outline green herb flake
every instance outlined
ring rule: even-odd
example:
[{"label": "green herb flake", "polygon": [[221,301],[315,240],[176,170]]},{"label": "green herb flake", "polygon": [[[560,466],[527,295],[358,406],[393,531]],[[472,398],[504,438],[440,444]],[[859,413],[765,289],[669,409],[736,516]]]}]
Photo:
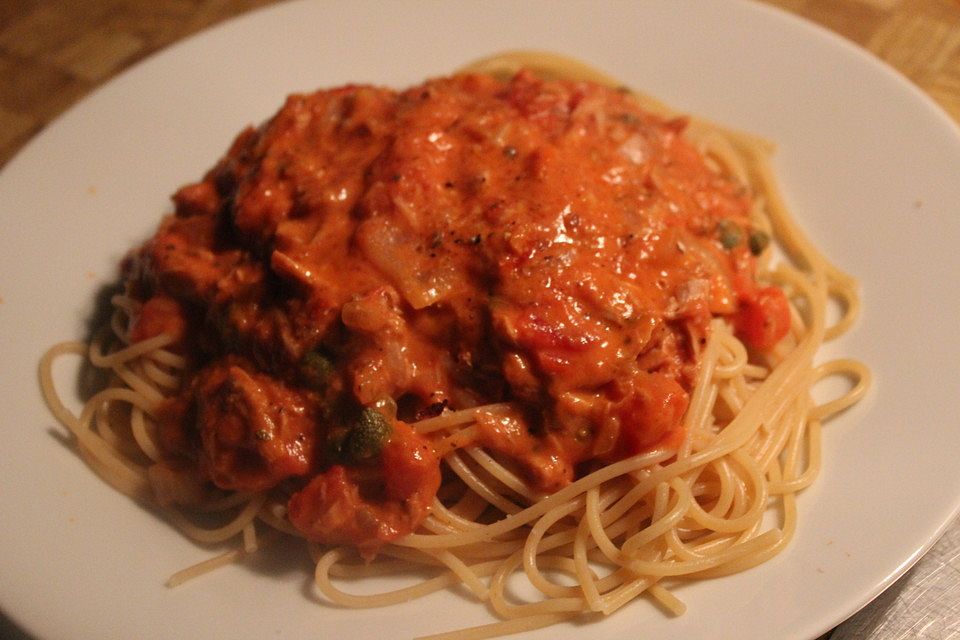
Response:
[{"label": "green herb flake", "polygon": [[762,231],[755,231],[750,234],[748,242],[751,253],[756,256],[760,255],[766,248],[769,244],[770,240],[769,235]]},{"label": "green herb flake", "polygon": [[317,350],[311,350],[304,355],[300,363],[300,368],[301,376],[307,384],[314,388],[321,388],[325,386],[334,372],[334,365],[331,359]]},{"label": "green herb flake", "polygon": [[743,238],[743,232],[739,225],[729,220],[723,220],[718,225],[718,229],[719,239],[723,248],[729,250],[734,248],[739,245]]},{"label": "green herb flake", "polygon": [[342,447],[343,455],[355,463],[369,460],[379,455],[390,436],[392,431],[387,418],[374,409],[367,408],[362,411],[359,418],[347,434]]}]

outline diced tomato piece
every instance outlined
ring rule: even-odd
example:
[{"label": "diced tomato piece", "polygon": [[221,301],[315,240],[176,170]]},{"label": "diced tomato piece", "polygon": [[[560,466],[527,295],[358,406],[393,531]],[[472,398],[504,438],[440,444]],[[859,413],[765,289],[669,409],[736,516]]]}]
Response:
[{"label": "diced tomato piece", "polygon": [[736,334],[751,347],[763,351],[773,348],[787,333],[790,327],[790,312],[788,300],[782,290],[777,287],[771,286],[758,290],[752,298],[742,299],[738,310],[734,317],[734,326]]},{"label": "diced tomato piece", "polygon": [[642,373],[625,390],[627,395],[614,403],[612,413],[619,418],[620,428],[615,457],[619,458],[631,456],[649,450],[663,441],[681,426],[683,416],[688,406],[689,396],[680,384],[670,376],[660,373]]},{"label": "diced tomato piece", "polygon": [[175,299],[169,296],[159,295],[147,300],[143,305],[139,314],[132,323],[130,333],[131,342],[139,342],[160,335],[169,335],[174,339],[174,343],[179,343],[185,334],[187,322],[185,308]]},{"label": "diced tomato piece", "polygon": [[311,540],[329,544],[353,544],[366,559],[372,558],[380,547],[414,531],[428,514],[441,480],[439,461],[427,441],[403,422],[393,422],[393,435],[382,451],[381,467],[335,465],[316,475],[307,486],[292,496],[288,504],[288,512],[291,523]]}]

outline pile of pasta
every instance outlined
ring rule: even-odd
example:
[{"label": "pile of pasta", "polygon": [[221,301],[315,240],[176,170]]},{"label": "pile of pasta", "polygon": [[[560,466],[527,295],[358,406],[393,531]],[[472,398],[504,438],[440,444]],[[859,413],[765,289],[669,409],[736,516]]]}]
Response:
[{"label": "pile of pasta", "polygon": [[[821,463],[822,423],[859,400],[868,390],[870,375],[866,366],[849,358],[818,363],[819,347],[850,329],[860,309],[856,281],[828,262],[797,226],[778,191],[769,161],[773,148],[767,141],[692,118],[686,134],[713,166],[741,183],[754,197],[753,225],[774,238],[778,251],[765,253],[759,269],[759,281],[781,287],[791,301],[792,324],[788,337],[766,355],[751,354],[724,320],[715,318],[699,363],[699,374],[684,421],[685,437],[679,449],[656,449],[606,466],[549,495],[540,495],[482,447],[455,445],[483,413],[508,412],[510,405],[490,405],[446,413],[412,424],[415,430],[445,444],[443,462],[454,481],[445,484],[420,530],[382,548],[374,561],[364,563],[353,549],[308,545],[316,561],[316,586],[335,605],[364,608],[396,604],[460,584],[501,619],[491,624],[432,637],[482,638],[538,628],[588,614],[610,614],[643,595],[673,615],[686,609],[673,590],[685,582],[740,572],[772,558],[786,547],[797,530],[797,495],[816,479]],[[126,321],[137,313],[137,301],[117,295],[112,326],[91,344],[71,342],[52,347],[39,366],[44,395],[55,416],[70,430],[85,461],[114,487],[140,501],[151,502],[150,463],[161,458],[152,419],[160,402],[178,388],[184,358],[164,348],[171,342],[165,335],[130,345]],[[246,556],[263,545],[302,536],[285,518],[285,502],[276,495],[233,493],[205,505],[199,515],[168,508],[170,521],[199,543],[229,545],[226,552],[172,575],[171,586]],[[578,62],[548,54],[521,52],[487,58],[462,70],[506,76],[526,67],[545,77],[584,79],[616,87],[620,83]],[[110,374],[110,383],[88,401],[78,416],[70,411],[57,393],[52,376],[53,361],[64,354],[77,354]],[[343,585],[368,576],[422,574],[425,567],[433,576],[401,589],[373,595],[350,594]],[[814,402],[811,387],[831,375],[847,380],[845,393],[827,402]],[[519,601],[511,585],[516,579],[527,580],[531,599]],[[660,102],[639,96],[647,110],[672,115]]]}]

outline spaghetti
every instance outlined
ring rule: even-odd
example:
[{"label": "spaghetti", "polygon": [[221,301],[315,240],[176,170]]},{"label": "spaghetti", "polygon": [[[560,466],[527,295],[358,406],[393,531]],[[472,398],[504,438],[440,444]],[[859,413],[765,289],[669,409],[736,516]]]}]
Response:
[{"label": "spaghetti", "polygon": [[[314,98],[293,97],[268,125],[246,132],[203,182],[184,188],[176,195],[177,213],[128,263],[111,328],[89,345],[66,342],[49,350],[39,365],[44,396],[56,418],[73,433],[79,453],[109,484],[140,501],[161,503],[172,523],[201,544],[231,543],[227,553],[174,574],[172,587],[279,539],[307,538],[316,563],[316,587],[331,603],[356,608],[390,605],[460,584],[502,620],[436,637],[482,638],[541,627],[598,611],[606,615],[645,595],[671,614],[684,613],[671,588],[684,582],[747,570],[781,552],[797,530],[796,495],[817,478],[822,422],[858,401],[869,387],[869,370],[846,358],[817,365],[818,348],[851,328],[859,309],[856,281],[826,261],[791,218],[767,164],[772,145],[751,135],[683,118],[651,99],[617,89],[619,83],[572,59],[539,53],[509,53],[470,64],[457,75],[401,94],[371,88],[340,88]],[[667,220],[647,228],[642,250],[631,249],[632,234],[620,234],[616,252],[605,253],[619,223],[610,212],[580,216],[601,193],[557,202],[560,218],[503,217],[504,197],[522,198],[533,182],[483,201],[485,190],[525,157],[527,174],[576,184],[587,164],[570,169],[552,164],[566,144],[588,147],[606,173],[598,190],[642,207],[644,219]],[[51,362],[67,353],[112,373],[111,383],[87,402],[79,416],[66,409],[53,386]],[[430,568],[436,576],[412,586],[374,596],[343,591],[338,580]],[[419,135],[382,134],[378,128],[445,98]],[[819,380],[840,375],[852,382],[842,397],[817,405],[810,391]],[[447,217],[439,228],[424,221],[426,203],[480,211],[466,219]],[[329,145],[335,164],[313,155],[308,168],[291,151],[297,131],[313,148]],[[592,130],[614,140],[618,165],[603,165],[605,148],[592,142]],[[521,575],[538,596],[518,602],[506,585]],[[497,144],[496,162],[483,156],[485,172],[463,172],[486,145]],[[489,123],[503,107],[524,117],[496,123],[489,140],[478,122]],[[648,290],[603,275],[634,269],[633,279],[656,281]],[[440,128],[435,120],[455,107],[467,110]],[[225,214],[237,245],[221,246]],[[436,183],[408,172],[451,171]],[[639,255],[635,263],[603,262],[611,255]],[[553,135],[554,147],[538,143],[537,132]],[[828,305],[840,308],[839,319],[828,323]],[[670,223],[683,207],[699,212]],[[489,99],[477,115],[466,104]],[[451,136],[455,124],[473,146]],[[546,209],[552,193],[534,194]]]}]

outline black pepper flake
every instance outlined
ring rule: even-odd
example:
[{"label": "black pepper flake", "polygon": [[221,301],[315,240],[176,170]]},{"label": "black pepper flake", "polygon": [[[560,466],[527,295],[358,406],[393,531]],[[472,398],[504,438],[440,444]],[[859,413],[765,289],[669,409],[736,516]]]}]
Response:
[{"label": "black pepper flake", "polygon": [[480,234],[475,234],[470,240],[471,243],[475,245],[480,244],[480,243],[482,239]]},{"label": "black pepper flake", "polygon": [[438,231],[433,233],[430,239],[430,243],[429,245],[431,249],[435,249],[441,245],[443,238],[443,233]]},{"label": "black pepper flake", "polygon": [[444,187],[448,189],[452,189],[454,187],[454,183],[450,181],[448,181],[444,183]]},{"label": "black pepper flake", "polygon": [[503,154],[508,158],[516,158],[518,154],[517,148],[513,146],[507,146],[503,148]]}]

